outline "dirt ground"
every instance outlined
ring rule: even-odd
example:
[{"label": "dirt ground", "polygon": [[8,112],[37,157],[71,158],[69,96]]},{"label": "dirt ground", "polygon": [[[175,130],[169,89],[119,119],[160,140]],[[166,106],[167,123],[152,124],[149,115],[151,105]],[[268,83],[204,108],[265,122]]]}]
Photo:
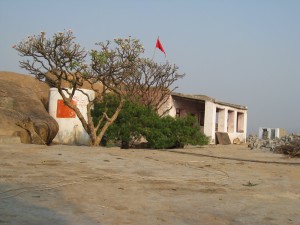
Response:
[{"label": "dirt ground", "polygon": [[193,147],[168,151],[144,150],[122,150],[118,148],[93,148],[78,146],[45,146],[16,144],[14,145],[0,145],[0,224],[31,225],[104,224],[108,225],[139,224],[147,225],[160,224],[176,225],[183,224],[213,224],[300,224],[300,159],[291,159],[284,156],[261,150],[250,150],[244,145]]}]

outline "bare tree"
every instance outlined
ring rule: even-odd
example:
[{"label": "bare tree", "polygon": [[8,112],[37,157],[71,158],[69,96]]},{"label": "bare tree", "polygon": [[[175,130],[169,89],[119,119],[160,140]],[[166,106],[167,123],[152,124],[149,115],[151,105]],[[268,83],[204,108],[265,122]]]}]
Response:
[{"label": "bare tree", "polygon": [[156,63],[151,60],[147,59],[142,59],[140,63],[137,68],[137,73],[127,79],[126,80],[126,92],[131,94],[130,99],[135,102],[138,102],[142,104],[152,108],[157,111],[161,111],[162,116],[171,109],[169,108],[162,109],[162,106],[167,102],[170,95],[178,86],[173,87],[174,82],[181,78],[185,77],[185,74],[178,74],[178,68],[176,65],[172,65],[167,62],[163,64]]},{"label": "bare tree", "polygon": [[[167,64],[159,65],[149,60],[141,58],[144,49],[139,40],[130,38],[122,39],[118,38],[113,41],[102,42],[97,44],[100,48],[99,50],[92,50],[88,52],[73,40],[75,40],[72,31],[67,31],[54,34],[52,38],[47,39],[43,31],[39,35],[29,36],[26,40],[22,41],[14,47],[24,59],[20,63],[20,67],[25,69],[35,76],[41,81],[46,82],[57,88],[64,102],[69,108],[73,109],[78,117],[87,133],[89,134],[92,146],[98,146],[104,134],[108,128],[117,118],[125,102],[126,98],[132,99],[132,96],[140,96],[145,91],[149,91],[151,85],[162,93],[169,93],[167,90],[174,81],[181,77],[177,72],[177,67]],[[117,95],[120,101],[118,106],[111,118],[104,112],[102,116],[96,123],[92,121],[91,110],[95,102],[99,102],[107,92]],[[83,92],[88,98],[87,111],[87,121],[84,117],[77,106],[71,103],[76,91],[81,91],[80,89],[84,83],[88,83],[95,92],[95,98],[91,99],[88,95]],[[96,86],[101,82],[103,86],[103,90],[99,90]],[[64,83],[68,83],[69,89],[65,87]],[[160,105],[155,103],[155,108]],[[89,65],[85,62],[89,60]]]}]

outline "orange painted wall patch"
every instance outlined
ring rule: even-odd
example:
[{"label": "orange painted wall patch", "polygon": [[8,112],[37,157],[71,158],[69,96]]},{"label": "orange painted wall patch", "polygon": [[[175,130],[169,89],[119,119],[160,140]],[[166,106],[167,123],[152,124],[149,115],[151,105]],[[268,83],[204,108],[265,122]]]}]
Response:
[{"label": "orange painted wall patch", "polygon": [[[76,115],[75,111],[70,108],[65,104],[63,100],[57,100],[57,110],[56,117],[59,118],[75,118],[76,116]],[[72,100],[71,103],[74,105],[76,105],[76,101]]]}]

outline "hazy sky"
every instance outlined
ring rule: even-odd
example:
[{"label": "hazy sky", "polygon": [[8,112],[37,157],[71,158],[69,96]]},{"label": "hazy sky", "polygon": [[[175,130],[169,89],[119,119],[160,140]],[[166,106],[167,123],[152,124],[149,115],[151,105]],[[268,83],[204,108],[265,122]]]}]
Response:
[{"label": "hazy sky", "polygon": [[[31,34],[38,34],[44,30],[48,37],[57,32],[69,29],[73,30],[78,42],[88,50],[95,47],[94,43],[100,41],[111,40],[116,37],[125,38],[129,36],[140,39],[146,49],[145,56],[151,58],[155,48],[156,39],[159,35],[162,44],[167,54],[167,60],[178,65],[182,73],[186,73],[186,77],[177,83],[178,87],[177,91],[188,94],[204,94],[221,101],[248,106],[248,133],[257,133],[260,126],[285,128],[290,132],[300,132],[300,0],[294,0],[118,0],[0,0],[0,71],[9,71],[27,73],[19,68],[18,62],[20,58],[12,46]],[[155,61],[165,61],[164,55],[156,50]]]}]

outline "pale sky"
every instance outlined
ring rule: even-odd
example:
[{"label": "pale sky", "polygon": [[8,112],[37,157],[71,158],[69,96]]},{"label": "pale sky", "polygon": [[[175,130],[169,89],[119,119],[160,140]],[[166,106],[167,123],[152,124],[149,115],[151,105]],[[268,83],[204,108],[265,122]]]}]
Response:
[{"label": "pale sky", "polygon": [[109,0],[0,0],[0,71],[9,71],[27,74],[25,70],[20,69],[18,62],[21,58],[18,53],[10,47],[30,35],[37,34],[44,30],[49,38],[54,33],[70,29],[74,32],[78,42],[88,50],[95,47],[94,43],[102,41],[111,40],[116,37],[125,38],[129,36],[139,39],[146,49],[145,56],[151,58],[153,54],[158,35],[167,55],[166,60],[163,53],[156,51],[154,59],[159,62],[169,61],[179,66],[180,72],[186,73],[186,77],[177,82],[178,87],[177,92],[188,94],[202,94],[215,98],[220,101],[247,106],[249,108],[248,115],[248,134],[258,133],[258,127],[283,127],[289,132],[300,132],[300,27],[300,0]]}]

